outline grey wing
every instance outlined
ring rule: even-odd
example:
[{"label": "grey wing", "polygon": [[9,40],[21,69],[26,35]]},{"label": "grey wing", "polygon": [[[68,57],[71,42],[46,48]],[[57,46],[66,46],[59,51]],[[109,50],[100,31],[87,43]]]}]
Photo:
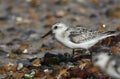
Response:
[{"label": "grey wing", "polygon": [[70,35],[69,34],[70,41],[74,42],[75,43],[79,43],[92,39],[97,37],[100,36],[100,33],[97,31],[90,30],[86,28],[82,27],[74,27],[76,28],[71,28]]}]

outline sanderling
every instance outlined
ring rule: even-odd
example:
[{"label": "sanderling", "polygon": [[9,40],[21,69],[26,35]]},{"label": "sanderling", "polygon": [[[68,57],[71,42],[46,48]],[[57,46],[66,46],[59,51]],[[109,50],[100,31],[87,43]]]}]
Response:
[{"label": "sanderling", "polygon": [[116,55],[118,56],[114,55],[111,55],[111,56],[105,53],[99,53],[99,54],[93,57],[93,61],[94,65],[100,67],[101,70],[105,72],[110,76],[115,78],[116,79],[116,78],[120,79],[120,56]]},{"label": "sanderling", "polygon": [[63,23],[54,23],[56,24],[52,25],[52,29],[46,34],[43,36],[41,37],[43,38],[52,33],[53,33],[55,38],[61,43],[67,47],[72,48],[73,50],[73,55],[74,53],[74,49],[83,48],[81,49],[86,49],[87,51],[86,50],[87,54],[89,51],[87,50],[98,42],[98,41],[108,37],[117,35],[118,33],[119,32],[111,31],[103,33],[101,33],[97,31],[89,29],[86,28],[79,25],[75,27],[71,27]]}]

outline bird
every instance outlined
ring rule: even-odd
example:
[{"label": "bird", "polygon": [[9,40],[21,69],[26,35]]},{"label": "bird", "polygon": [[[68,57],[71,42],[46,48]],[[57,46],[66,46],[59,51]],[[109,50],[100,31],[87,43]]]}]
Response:
[{"label": "bird", "polygon": [[110,76],[116,79],[116,78],[119,79],[120,79],[120,56],[118,55],[112,55],[114,54],[110,55],[104,52],[102,52],[94,56],[92,60],[94,65],[100,67],[101,70],[106,73]]},{"label": "bird", "polygon": [[96,30],[88,29],[84,27],[81,25],[77,25],[73,27],[62,22],[58,22],[54,24],[53,23],[51,30],[49,32],[42,36],[42,38],[44,38],[50,34],[53,34],[56,40],[61,43],[65,46],[69,48],[73,49],[73,57],[74,55],[74,49],[80,49],[78,48],[82,49],[86,49],[86,53],[91,54],[89,51],[89,47],[90,48],[93,46],[99,41],[106,38],[111,36],[115,36],[118,35],[118,32],[114,31],[110,31],[103,33],[100,32]]}]

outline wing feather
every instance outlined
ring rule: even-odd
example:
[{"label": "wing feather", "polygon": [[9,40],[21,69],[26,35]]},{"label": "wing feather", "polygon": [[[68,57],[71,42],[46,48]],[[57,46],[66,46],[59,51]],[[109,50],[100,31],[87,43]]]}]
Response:
[{"label": "wing feather", "polygon": [[69,30],[70,34],[69,35],[70,41],[71,41],[75,43],[79,43],[92,39],[97,37],[101,35],[102,34],[97,31],[93,31],[95,30],[88,29],[84,27],[80,26],[81,27],[70,28],[70,32]]}]

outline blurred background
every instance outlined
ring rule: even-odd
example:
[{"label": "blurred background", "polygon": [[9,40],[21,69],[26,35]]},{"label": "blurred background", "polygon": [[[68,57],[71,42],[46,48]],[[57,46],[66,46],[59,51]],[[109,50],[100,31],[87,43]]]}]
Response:
[{"label": "blurred background", "polygon": [[[59,53],[64,52],[62,53],[68,52],[66,53],[71,52],[71,50],[58,43],[55,39],[54,41],[51,36],[48,37],[42,40],[40,37],[46,33],[51,29],[51,25],[57,22],[63,22],[66,24],[73,26],[79,24],[91,29],[96,29],[102,32],[109,30],[115,30],[118,26],[120,31],[120,0],[0,0],[0,61],[0,66],[3,65],[13,64],[17,64],[18,59],[27,59],[37,57],[43,57],[44,53],[47,52],[52,52]],[[102,26],[103,24],[107,27]]]},{"label": "blurred background", "polygon": [[[1,49],[7,52],[12,52],[10,51],[15,50],[22,46],[23,48],[27,48],[30,54],[31,53],[35,52],[41,49],[41,43],[45,43],[51,46],[60,48],[59,47],[58,44],[54,43],[54,41],[52,41],[51,37],[49,37],[43,41],[41,41],[40,37],[44,34],[50,29],[52,24],[60,21],[70,25],[76,26],[74,25],[79,24],[85,25],[88,28],[94,28],[96,29],[103,24],[104,24],[108,27],[105,28],[108,30],[112,30],[116,29],[116,27],[120,26],[120,0],[0,0],[0,41]],[[6,46],[10,46],[11,47],[6,47]]]},{"label": "blurred background", "polygon": [[[51,29],[51,25],[56,22],[58,22],[60,21],[70,25],[76,26],[74,25],[79,24],[84,25],[88,28],[93,28],[97,29],[98,28],[103,24],[107,25],[106,26],[105,30],[112,30],[116,29],[116,27],[120,26],[120,0],[0,0],[0,48],[8,53],[19,48],[19,47],[23,46],[23,48],[27,48],[29,50],[25,51],[31,53],[38,51],[39,50],[41,50],[41,43],[46,43],[46,42],[54,46],[59,48],[58,44],[52,44],[55,42],[51,40],[51,37],[49,37],[43,41],[39,38],[49,30]],[[102,31],[104,31],[104,29],[99,29]]]}]

